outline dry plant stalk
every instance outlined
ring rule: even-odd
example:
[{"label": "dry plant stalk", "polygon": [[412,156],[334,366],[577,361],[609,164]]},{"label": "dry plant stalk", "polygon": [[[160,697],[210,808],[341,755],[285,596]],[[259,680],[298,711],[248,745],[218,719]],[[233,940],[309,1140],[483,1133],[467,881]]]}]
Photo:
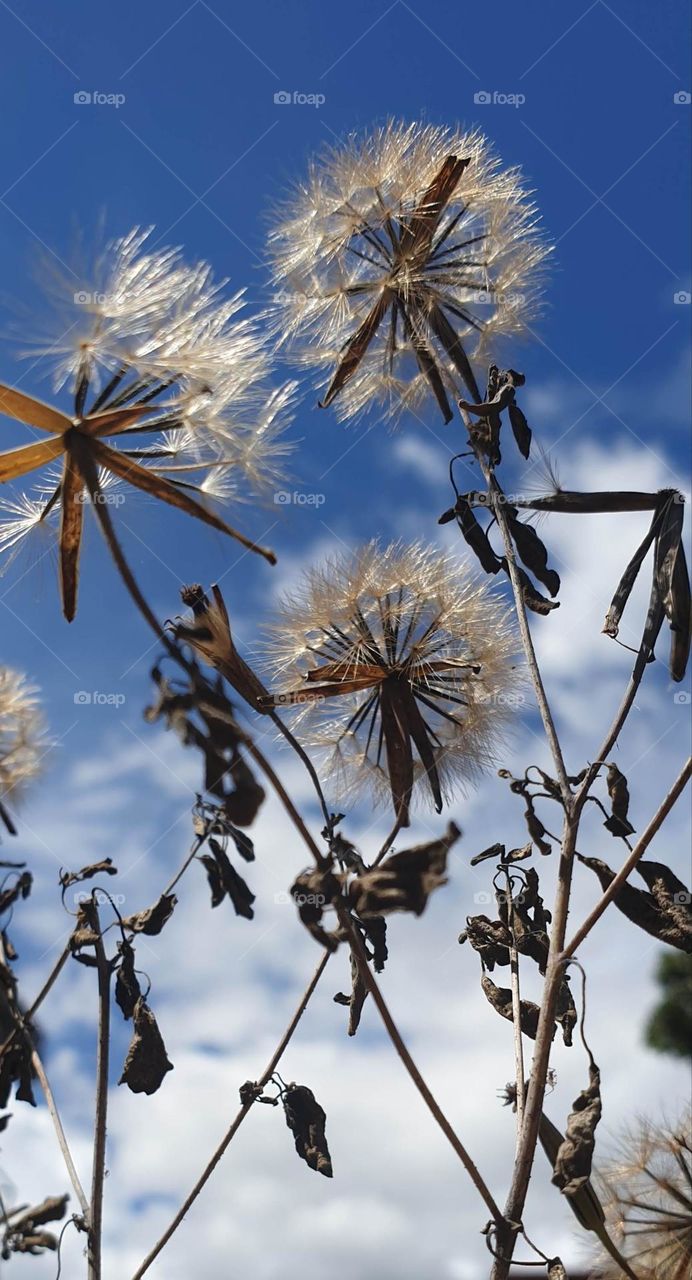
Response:
[{"label": "dry plant stalk", "polygon": [[[545,1228],[534,1245],[521,1222],[539,1140],[576,1220],[634,1280],[680,1280],[689,1260],[689,1223],[671,1209],[651,1231],[644,1271],[627,1245],[627,1212],[616,1246],[591,1174],[602,1107],[599,1070],[585,1036],[586,975],[577,1001],[567,965],[611,906],[664,944],[692,952],[690,893],[668,866],[642,857],[691,777],[689,761],[634,846],[628,782],[612,755],[665,623],[670,627],[670,677],[684,678],[690,646],[690,588],[682,543],[683,503],[677,491],[584,493],[558,489],[541,497],[506,496],[498,475],[507,426],[523,459],[530,456],[533,432],[517,400],[525,377],[490,363],[483,394],[474,363],[500,333],[517,333],[535,311],[548,250],[518,172],[503,169],[480,134],[392,123],[323,154],[278,214],[270,242],[278,300],[266,322],[305,367],[317,369],[323,405],[350,419],[369,409],[391,416],[431,407],[450,423],[455,401],[485,488],[459,492],[439,523],[456,521],[474,569],[422,542],[369,545],[309,571],[300,590],[283,600],[269,635],[267,674],[256,672],[239,651],[221,589],[192,585],[180,593],[192,613],[163,629],[130,571],[104,498],[108,485],[124,482],[187,512],[274,559],[217,515],[208,500],[247,497],[277,480],[286,451],[282,435],[296,386],[269,390],[270,345],[257,323],[239,319],[240,295],[225,301],[207,266],[186,267],[177,251],[148,249],[140,231],[112,243],[98,263],[96,301],[81,315],[77,341],[42,345],[56,359],[55,388],[74,397],[70,414],[9,387],[0,388],[1,411],[44,432],[48,439],[0,454],[0,480],[16,480],[60,458],[63,470],[34,492],[3,499],[0,548],[13,555],[26,537],[56,522],[63,612],[75,616],[84,498],[89,497],[124,586],[165,649],[152,672],[155,694],[145,719],[164,722],[203,762],[189,853],[154,902],[123,918],[108,887],[117,870],[110,860],[61,872],[61,891],[85,883],[67,947],[28,1010],[19,1001],[11,940],[2,928],[0,1099],[33,1102],[36,1080],[44,1093],[79,1209],[65,1224],[85,1233],[88,1279],[103,1277],[102,1235],[112,1003],[132,1029],[118,1084],[150,1096],[174,1069],[136,956],[140,938],[162,934],[179,903],[189,868],[200,864],[213,908],[234,913],[243,929],[254,919],[253,863],[259,853],[247,832],[272,787],[307,851],[310,863],[289,885],[299,919],[321,951],[317,967],[265,1070],[239,1087],[240,1108],[172,1220],[134,1273],[140,1280],[169,1243],[252,1109],[258,1102],[280,1110],[300,1159],[323,1177],[338,1177],[339,1151],[327,1140],[328,1116],[307,1082],[284,1082],[277,1071],[332,954],[348,955],[351,990],[336,993],[352,1037],[372,1004],[412,1082],[479,1194],[493,1280],[506,1280],[520,1234],[551,1277],[565,1276]],[[511,1188],[504,1209],[412,1059],[377,979],[391,957],[390,917],[399,911],[420,915],[446,883],[448,854],[462,834],[453,820],[422,845],[399,847],[415,802],[441,811],[500,758],[507,724],[525,700],[515,655],[521,648],[554,765],[498,775],[523,808],[515,848],[493,842],[470,862],[491,862],[496,916],[468,915],[460,939],[480,957],[482,991],[491,1009],[510,1023],[515,1076],[506,1093],[518,1116]],[[592,762],[569,774],[529,625],[551,626],[561,584],[546,545],[525,512],[651,512],[651,525],[616,586],[603,630],[613,638],[647,554],[653,562],[650,604],[624,698]],[[83,1189],[39,1051],[34,1016],[71,962],[94,970],[98,1047],[92,1185]],[[3,801],[36,773],[45,740],[32,691],[15,674],[0,670],[0,814],[10,834],[16,829]],[[229,696],[224,681],[252,712],[271,719],[309,772],[324,818],[322,832],[313,832]],[[61,1248],[45,1225],[66,1215],[64,1195],[25,1210],[3,1208],[3,1256]],[[543,1112],[553,1038],[572,1046],[587,1056],[583,1087],[559,1129]],[[359,851],[348,836],[349,808],[363,789],[392,808],[393,826],[380,850]],[[586,804],[601,808],[606,831],[629,850],[619,870],[576,851]],[[664,1144],[677,1163],[674,1177],[649,1170],[651,1142],[636,1169],[689,1213],[689,1144],[677,1135]],[[599,880],[603,895],[569,941],[566,932],[574,871],[582,865]],[[32,881],[23,863],[7,863],[0,912],[23,909]],[[534,965],[543,982],[539,1004],[522,995],[522,973]],[[517,627],[499,593],[475,575],[509,581]],[[547,906],[543,870],[557,860],[555,900]],[[531,1065],[525,1063],[525,1036],[535,1044]],[[662,1253],[676,1265],[666,1272],[655,1261]],[[494,980],[505,967],[510,987]],[[635,870],[647,888],[628,883]],[[327,790],[346,811],[332,810]]]}]

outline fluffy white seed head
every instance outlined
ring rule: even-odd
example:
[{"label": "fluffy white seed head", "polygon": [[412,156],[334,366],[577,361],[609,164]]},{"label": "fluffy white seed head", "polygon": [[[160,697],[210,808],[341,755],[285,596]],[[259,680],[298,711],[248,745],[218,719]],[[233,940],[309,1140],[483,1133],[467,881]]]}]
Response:
[{"label": "fluffy white seed head", "polygon": [[[472,577],[465,565],[433,547],[395,543],[382,547],[375,540],[356,553],[337,556],[307,573],[296,591],[282,600],[268,646],[274,693],[312,686],[307,673],[337,663],[336,683],[366,678],[374,663],[391,675],[405,678],[427,726],[443,796],[448,801],[495,761],[520,684],[512,659],[518,649],[506,607],[485,584]],[[319,751],[338,804],[362,787],[373,789],[379,802],[388,800],[390,782],[381,740],[381,713],[376,680],[365,688],[295,706],[295,729],[304,744]],[[422,800],[428,795],[423,764],[415,759],[415,796]]]},{"label": "fluffy white seed head", "polygon": [[[517,169],[504,169],[481,133],[392,121],[368,134],[350,136],[343,145],[327,148],[309,167],[308,174],[279,210],[269,239],[276,296],[275,331],[302,363],[315,369],[317,383],[323,390],[347,344],[385,290],[395,289],[411,305],[410,323],[436,362],[449,394],[461,393],[459,374],[427,322],[430,306],[441,306],[471,357],[500,335],[521,333],[538,307],[543,266],[550,251],[538,232],[536,209]],[[393,416],[425,405],[431,393],[403,314],[394,319],[390,313],[378,331],[358,369],[334,400],[339,416],[348,419],[375,404]],[[450,155],[468,161],[443,212],[426,255],[402,253],[406,225]]]},{"label": "fluffy white seed head", "polygon": [[7,667],[0,666],[0,804],[7,798],[16,798],[27,784],[39,773],[41,760],[48,744],[43,716],[41,712],[36,689],[28,683],[23,675]]}]

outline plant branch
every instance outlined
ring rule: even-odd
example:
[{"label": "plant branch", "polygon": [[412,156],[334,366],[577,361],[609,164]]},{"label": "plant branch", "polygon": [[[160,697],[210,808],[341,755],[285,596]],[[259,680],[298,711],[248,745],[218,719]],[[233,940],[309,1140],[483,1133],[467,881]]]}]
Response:
[{"label": "plant branch", "polygon": [[89,1280],[101,1280],[101,1256],[102,1224],[106,1153],[109,1058],[110,1036],[110,994],[111,966],[106,955],[101,934],[99,913],[96,899],[92,898],[93,921],[97,938],[95,945],[95,956],[97,964],[99,1011],[96,1080],[96,1097],[91,1202],[89,1222],[88,1269]]},{"label": "plant branch", "polygon": [[563,961],[572,956],[598,921],[640,860],[692,776],[692,758],[689,758],[663,801],[613,880],[595,906],[573,936],[562,952]]},{"label": "plant branch", "polygon": [[[24,1022],[30,1022],[36,1012],[50,991],[71,953],[67,945],[57,961],[32,1004],[23,1014]],[[14,1028],[0,1047],[0,1059],[13,1042],[19,1028]],[[0,947],[3,945],[0,939]]]},{"label": "plant branch", "polygon": [[[134,1275],[132,1280],[139,1280],[148,1270],[180,1225],[190,1208],[201,1192],[217,1166],[238,1130],[254,1104],[256,1098],[252,1097],[240,1107],[229,1128],[186,1199],[168,1227],[156,1243]],[[283,1036],[264,1071],[256,1083],[261,1089],[266,1085],[276,1069],[302,1017],[332,953],[325,951],[315,971]]]}]

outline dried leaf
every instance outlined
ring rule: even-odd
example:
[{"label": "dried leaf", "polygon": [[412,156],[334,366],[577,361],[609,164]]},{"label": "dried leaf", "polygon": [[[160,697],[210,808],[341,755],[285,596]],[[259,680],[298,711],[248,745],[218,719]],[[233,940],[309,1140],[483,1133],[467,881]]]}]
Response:
[{"label": "dried leaf", "polygon": [[173,894],[163,894],[156,903],[147,909],[123,919],[122,924],[124,928],[150,936],[157,936],[170,918],[177,903],[177,897]]},{"label": "dried leaf", "polygon": [[[492,547],[487,534],[475,516],[468,501],[465,497],[459,495],[452,515],[456,516],[459,528],[465,540],[476,555],[482,567],[486,573],[495,574],[502,568],[502,561],[497,555]],[[450,513],[445,513],[438,523],[446,523],[446,516]]]},{"label": "dried leaf", "polygon": [[133,948],[127,940],[123,940],[117,945],[121,958],[116,974],[115,987],[115,999],[126,1021],[132,1018],[137,1002],[141,994],[141,990],[135,972],[135,953]]},{"label": "dried leaf", "polygon": [[567,1123],[566,1134],[556,1156],[552,1181],[565,1195],[572,1196],[581,1189],[590,1178],[595,1142],[595,1130],[601,1118],[602,1108],[600,1089],[600,1071],[592,1060],[589,1066],[589,1085],[575,1101]]},{"label": "dried leaf", "polygon": [[149,1096],[158,1090],[167,1072],[174,1068],[168,1059],[164,1043],[155,1018],[147,1003],[141,996],[137,1001],[133,1013],[134,1033],[125,1062],[122,1075],[118,1083],[127,1085],[133,1093],[145,1093]]},{"label": "dried leaf", "polygon": [[617,587],[606,616],[603,628],[603,632],[613,638],[617,638],[621,617],[644,559],[655,537],[656,531],[656,515],[654,515],[649,531],[627,566]]},{"label": "dried leaf", "polygon": [[14,884],[0,892],[0,914],[4,913],[7,909],[20,899],[24,900],[29,897],[33,882],[33,877],[31,873],[27,871],[23,871],[17,878]]},{"label": "dried leaf", "polygon": [[67,888],[74,884],[100,874],[117,875],[117,868],[113,866],[112,859],[109,857],[99,862],[90,864],[75,872],[61,872],[59,876],[59,882],[63,889]]},{"label": "dried leaf", "polygon": [[519,407],[515,402],[511,402],[508,406],[509,417],[514,437],[520,452],[525,459],[529,459],[532,433],[525,416]]},{"label": "dried leaf", "polygon": [[226,857],[226,864],[223,868],[223,877],[226,890],[233,904],[236,914],[247,919],[254,919],[254,912],[252,904],[255,900],[255,896],[247,884],[235,869]]},{"label": "dried leaf", "polygon": [[309,1087],[292,1084],[282,1096],[286,1122],[294,1137],[296,1150],[301,1159],[305,1160],[309,1167],[329,1178],[333,1177],[332,1164],[325,1133],[326,1115]]},{"label": "dried leaf", "polygon": [[549,842],[545,839],[546,833],[545,828],[535,812],[531,798],[526,794],[527,807],[524,816],[528,831],[532,841],[539,850],[542,855],[546,856],[552,853],[552,847]]},{"label": "dried leaf", "polygon": [[607,766],[607,788],[611,803],[611,817],[605,821],[604,825],[615,837],[625,837],[634,833],[635,829],[629,821],[628,812],[630,798],[627,781],[625,776],[613,762]]},{"label": "dried leaf", "polygon": [[474,866],[478,865],[484,861],[489,859],[500,860],[505,858],[505,846],[500,843],[495,843],[473,857],[470,861],[470,866]]},{"label": "dried leaf", "polygon": [[557,573],[547,567],[548,552],[533,526],[517,519],[517,509],[508,505],[504,508],[507,520],[516,549],[523,563],[531,572],[548,590],[551,596],[557,595],[560,587],[560,579]]},{"label": "dried leaf", "polygon": [[315,867],[300,874],[291,887],[290,892],[296,903],[301,921],[316,940],[330,952],[334,952],[338,948],[339,939],[336,933],[326,931],[322,924],[323,913],[340,894],[341,886],[339,879],[330,871],[322,871]]},{"label": "dried leaf", "polygon": [[467,917],[467,928],[459,935],[459,943],[469,941],[473,949],[479,953],[484,968],[492,972],[496,964],[500,966],[508,966],[510,962],[511,935],[505,923],[501,920],[491,921],[485,914],[473,917]]},{"label": "dried leaf", "polygon": [[[559,607],[559,601],[549,600],[542,596],[536,589],[530,578],[520,566],[516,565],[516,571],[521,585],[522,597],[527,608],[539,614],[544,616]],[[503,559],[503,565],[509,576],[509,571],[506,560]]]},{"label": "dried leaf", "polygon": [[451,822],[444,837],[391,855],[381,864],[354,878],[348,888],[348,896],[352,907],[361,918],[376,915],[384,915],[397,911],[411,911],[417,915],[422,914],[431,892],[446,882],[445,872],[448,852],[462,832]]},{"label": "dried leaf", "polygon": [[[618,909],[632,922],[659,940],[688,953],[692,953],[692,911],[690,907],[691,897],[689,892],[666,866],[664,878],[657,874],[656,879],[660,885],[658,897],[635,888],[627,882],[620,886],[613,900]],[[590,867],[597,876],[604,890],[608,888],[616,875],[606,863],[598,859],[577,855],[580,862]],[[646,879],[650,866],[661,868],[663,864],[640,862],[638,866],[639,873]],[[677,886],[669,897],[664,885]]]},{"label": "dried leaf", "polygon": [[211,905],[213,909],[220,904],[224,899],[226,895],[226,890],[220,865],[217,859],[211,854],[203,854],[198,856],[198,861],[205,867],[211,893]]},{"label": "dried leaf", "polygon": [[[502,1017],[513,1022],[512,993],[510,989],[497,987],[489,977],[484,974],[481,979],[481,986],[489,1002]],[[520,1004],[521,1031],[535,1041],[540,1011],[539,1006],[533,1002],[521,999]]]},{"label": "dried leaf", "polygon": [[348,1035],[353,1037],[356,1033],[360,1022],[362,1009],[368,994],[368,988],[362,976],[358,960],[351,949],[350,957],[352,990],[350,996],[340,992],[334,996],[334,1002],[349,1007]]},{"label": "dried leaf", "polygon": [[372,960],[376,972],[383,972],[388,956],[388,952],[386,939],[387,935],[387,924],[384,917],[372,916],[360,923],[372,948]]},{"label": "dried leaf", "polygon": [[567,974],[562,983],[559,994],[556,1015],[556,1022],[562,1026],[563,1041],[566,1046],[571,1046],[573,1042],[573,1031],[577,1023],[578,1017],[576,1007],[569,983]]},{"label": "dried leaf", "polygon": [[39,1204],[23,1210],[19,1215],[11,1214],[12,1231],[21,1230],[27,1227],[31,1229],[44,1225],[49,1222],[62,1220],[66,1216],[69,1195],[65,1194],[61,1196],[49,1197]]}]

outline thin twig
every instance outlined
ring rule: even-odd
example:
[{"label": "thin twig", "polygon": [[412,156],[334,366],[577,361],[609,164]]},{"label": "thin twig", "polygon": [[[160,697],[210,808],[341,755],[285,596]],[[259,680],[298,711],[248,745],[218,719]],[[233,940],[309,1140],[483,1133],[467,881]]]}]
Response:
[{"label": "thin twig", "polygon": [[511,944],[509,949],[510,961],[510,979],[512,999],[512,1010],[514,1041],[517,1128],[517,1149],[520,1141],[524,1117],[525,1095],[525,1073],[521,1019],[521,1002],[519,958],[516,946],[515,925],[515,914],[512,885],[509,871],[505,867],[506,891],[509,907],[508,915],[511,935]]},{"label": "thin twig", "polygon": [[[58,960],[51,971],[43,986],[30,1007],[23,1013],[24,1022],[30,1022],[36,1012],[50,991],[71,953],[68,945],[66,945]],[[11,1044],[18,1032],[18,1028],[14,1028],[0,1047],[0,1060]]]},{"label": "thin twig", "polygon": [[[255,1098],[251,1097],[239,1110],[226,1133],[194,1186],[170,1224],[156,1243],[134,1275],[132,1280],[140,1280],[155,1260],[180,1225],[192,1205],[197,1198],[227,1149],[243,1121],[253,1106]],[[264,1088],[276,1069],[302,1017],[332,953],[325,951],[309,983],[304,992],[294,1015],[267,1066],[257,1082],[258,1087]]]},{"label": "thin twig", "polygon": [[563,961],[572,956],[584,941],[638,863],[692,776],[692,758],[688,758],[687,762],[655,814],[613,880],[582,924],[577,930],[562,952]]},{"label": "thin twig", "polygon": [[503,1216],[476,1165],[437,1102],[415,1063],[395,1023],[376,980],[368,964],[367,957],[361,938],[345,906],[337,904],[337,913],[341,924],[348,934],[351,947],[356,956],[361,975],[371,995],[394,1047],[413,1083],[439,1126],[462,1163],[497,1225],[503,1221]]},{"label": "thin twig", "polygon": [[92,901],[95,931],[97,938],[95,945],[95,956],[97,964],[99,1008],[96,1080],[96,1096],[91,1201],[91,1208],[89,1217],[88,1274],[89,1280],[101,1280],[101,1251],[104,1184],[106,1167],[107,1112],[110,1033],[110,994],[111,966],[106,955],[101,935],[98,907],[94,894]]},{"label": "thin twig", "polygon": [[[8,1009],[15,1023],[15,1028],[6,1041],[3,1049],[8,1046],[16,1033],[23,1035],[31,1050],[31,1061],[43,1093],[69,1177],[85,1218],[89,1212],[89,1204],[74,1163],[51,1087],[42,1061],[34,1044],[32,1035],[28,1024],[33,1013],[52,985],[66,959],[65,954],[60,959],[30,1010],[22,1014],[14,999],[7,998]],[[0,934],[0,961],[4,966],[7,962],[3,939]]]}]

